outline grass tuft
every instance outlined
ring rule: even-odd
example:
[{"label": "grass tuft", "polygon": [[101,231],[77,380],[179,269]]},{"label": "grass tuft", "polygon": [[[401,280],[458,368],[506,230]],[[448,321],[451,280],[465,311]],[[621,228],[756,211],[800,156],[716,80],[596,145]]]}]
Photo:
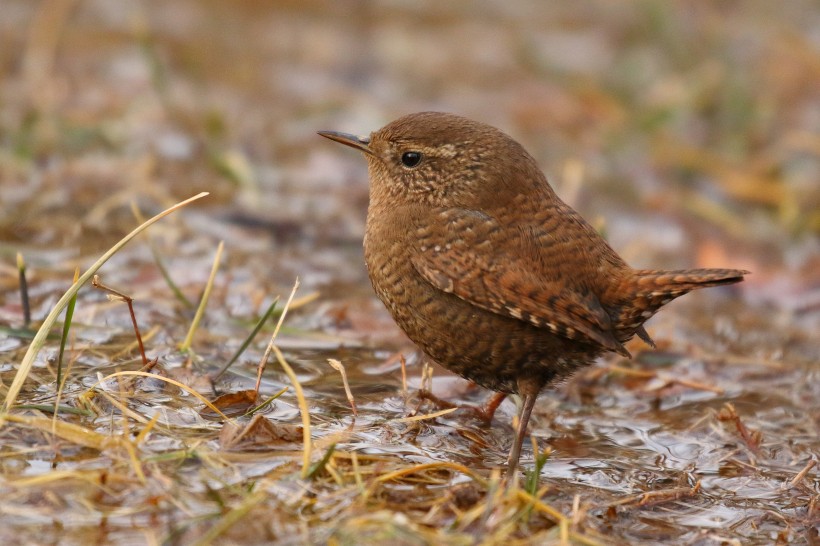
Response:
[{"label": "grass tuft", "polygon": [[206,191],[195,196],[178,203],[153,217],[136,228],[114,245],[85,272],[74,283],[59,300],[45,319],[35,335],[6,394],[3,404],[5,411],[9,411],[14,404],[22,386],[29,374],[36,358],[57,318],[62,311],[85,283],[89,281],[108,260],[135,237],[156,222],[179,209],[207,195]]}]

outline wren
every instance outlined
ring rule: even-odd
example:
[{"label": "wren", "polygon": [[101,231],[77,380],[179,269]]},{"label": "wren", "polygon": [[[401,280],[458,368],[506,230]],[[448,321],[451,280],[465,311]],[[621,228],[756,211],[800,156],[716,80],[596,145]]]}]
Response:
[{"label": "wren", "polygon": [[530,154],[515,140],[494,127],[451,114],[426,111],[401,117],[367,137],[323,130],[319,135],[362,151],[369,165],[369,200],[364,247],[367,268],[374,290],[399,326],[424,353],[444,367],[493,391],[519,394],[523,400],[516,436],[508,458],[508,478],[515,474],[529,419],[537,396],[548,385],[593,362],[602,353],[612,351],[629,358],[624,343],[636,335],[654,347],[643,325],[663,305],[694,289],[741,282],[746,271],[730,269],[647,270],[631,268],[581,216],[558,197]]}]

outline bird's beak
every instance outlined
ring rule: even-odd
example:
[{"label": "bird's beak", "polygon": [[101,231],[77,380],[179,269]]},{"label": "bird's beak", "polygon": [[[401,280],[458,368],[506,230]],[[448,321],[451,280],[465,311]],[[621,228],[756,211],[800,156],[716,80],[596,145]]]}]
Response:
[{"label": "bird's beak", "polygon": [[318,134],[326,138],[360,150],[367,154],[376,156],[370,148],[370,137],[364,137],[333,131],[319,131]]}]

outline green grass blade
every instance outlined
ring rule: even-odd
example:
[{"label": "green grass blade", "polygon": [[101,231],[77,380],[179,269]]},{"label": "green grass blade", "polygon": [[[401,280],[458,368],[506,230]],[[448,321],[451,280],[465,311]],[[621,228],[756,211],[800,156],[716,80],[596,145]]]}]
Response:
[{"label": "green grass blade", "polygon": [[152,241],[149,241],[149,247],[154,258],[155,263],[159,270],[161,275],[177,300],[186,308],[192,308],[193,306],[192,302],[187,298],[173,280],[170,275],[162,260],[158,250]]},{"label": "green grass blade", "polygon": [[[67,306],[63,324],[57,363],[57,385],[58,391],[62,386],[62,366],[65,347],[72,320],[77,297],[76,291],[75,293],[70,299]],[[79,277],[79,267],[75,271],[73,282],[76,283]]]},{"label": "green grass blade", "polygon": [[238,349],[233,356],[217,373],[212,376],[212,380],[215,381],[237,360],[246,349],[273,313],[279,300],[279,296],[277,296],[257,323],[249,335]]},{"label": "green grass blade", "polygon": [[324,469],[334,452],[336,447],[336,443],[332,443],[329,447],[323,456],[321,460],[317,461],[314,465],[312,465],[305,475],[305,479],[311,479]]},{"label": "green grass blade", "polygon": [[[161,275],[177,300],[181,302],[184,307],[189,309],[193,307],[192,302],[183,294],[181,290],[173,280],[170,275],[153,240],[148,236],[148,244],[156,265]],[[138,222],[141,223],[145,221],[144,217],[135,202],[131,201],[131,205],[132,213]]]}]

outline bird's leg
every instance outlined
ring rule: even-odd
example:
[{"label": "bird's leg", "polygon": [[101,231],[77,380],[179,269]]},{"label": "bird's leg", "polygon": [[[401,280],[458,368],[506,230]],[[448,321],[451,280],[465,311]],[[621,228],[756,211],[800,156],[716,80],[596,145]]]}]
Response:
[{"label": "bird's leg", "polygon": [[518,384],[519,393],[523,398],[523,404],[521,412],[519,416],[519,421],[515,440],[510,452],[508,460],[508,468],[507,477],[508,483],[511,483],[515,476],[523,443],[526,433],[529,420],[537,397],[542,387],[541,383],[533,380],[519,379]]},{"label": "bird's leg", "polygon": [[517,468],[523,443],[527,428],[528,422],[538,394],[528,394],[524,396],[524,401],[521,413],[519,419],[518,427],[515,440],[510,452],[508,460],[508,466],[507,479],[513,479]]}]

